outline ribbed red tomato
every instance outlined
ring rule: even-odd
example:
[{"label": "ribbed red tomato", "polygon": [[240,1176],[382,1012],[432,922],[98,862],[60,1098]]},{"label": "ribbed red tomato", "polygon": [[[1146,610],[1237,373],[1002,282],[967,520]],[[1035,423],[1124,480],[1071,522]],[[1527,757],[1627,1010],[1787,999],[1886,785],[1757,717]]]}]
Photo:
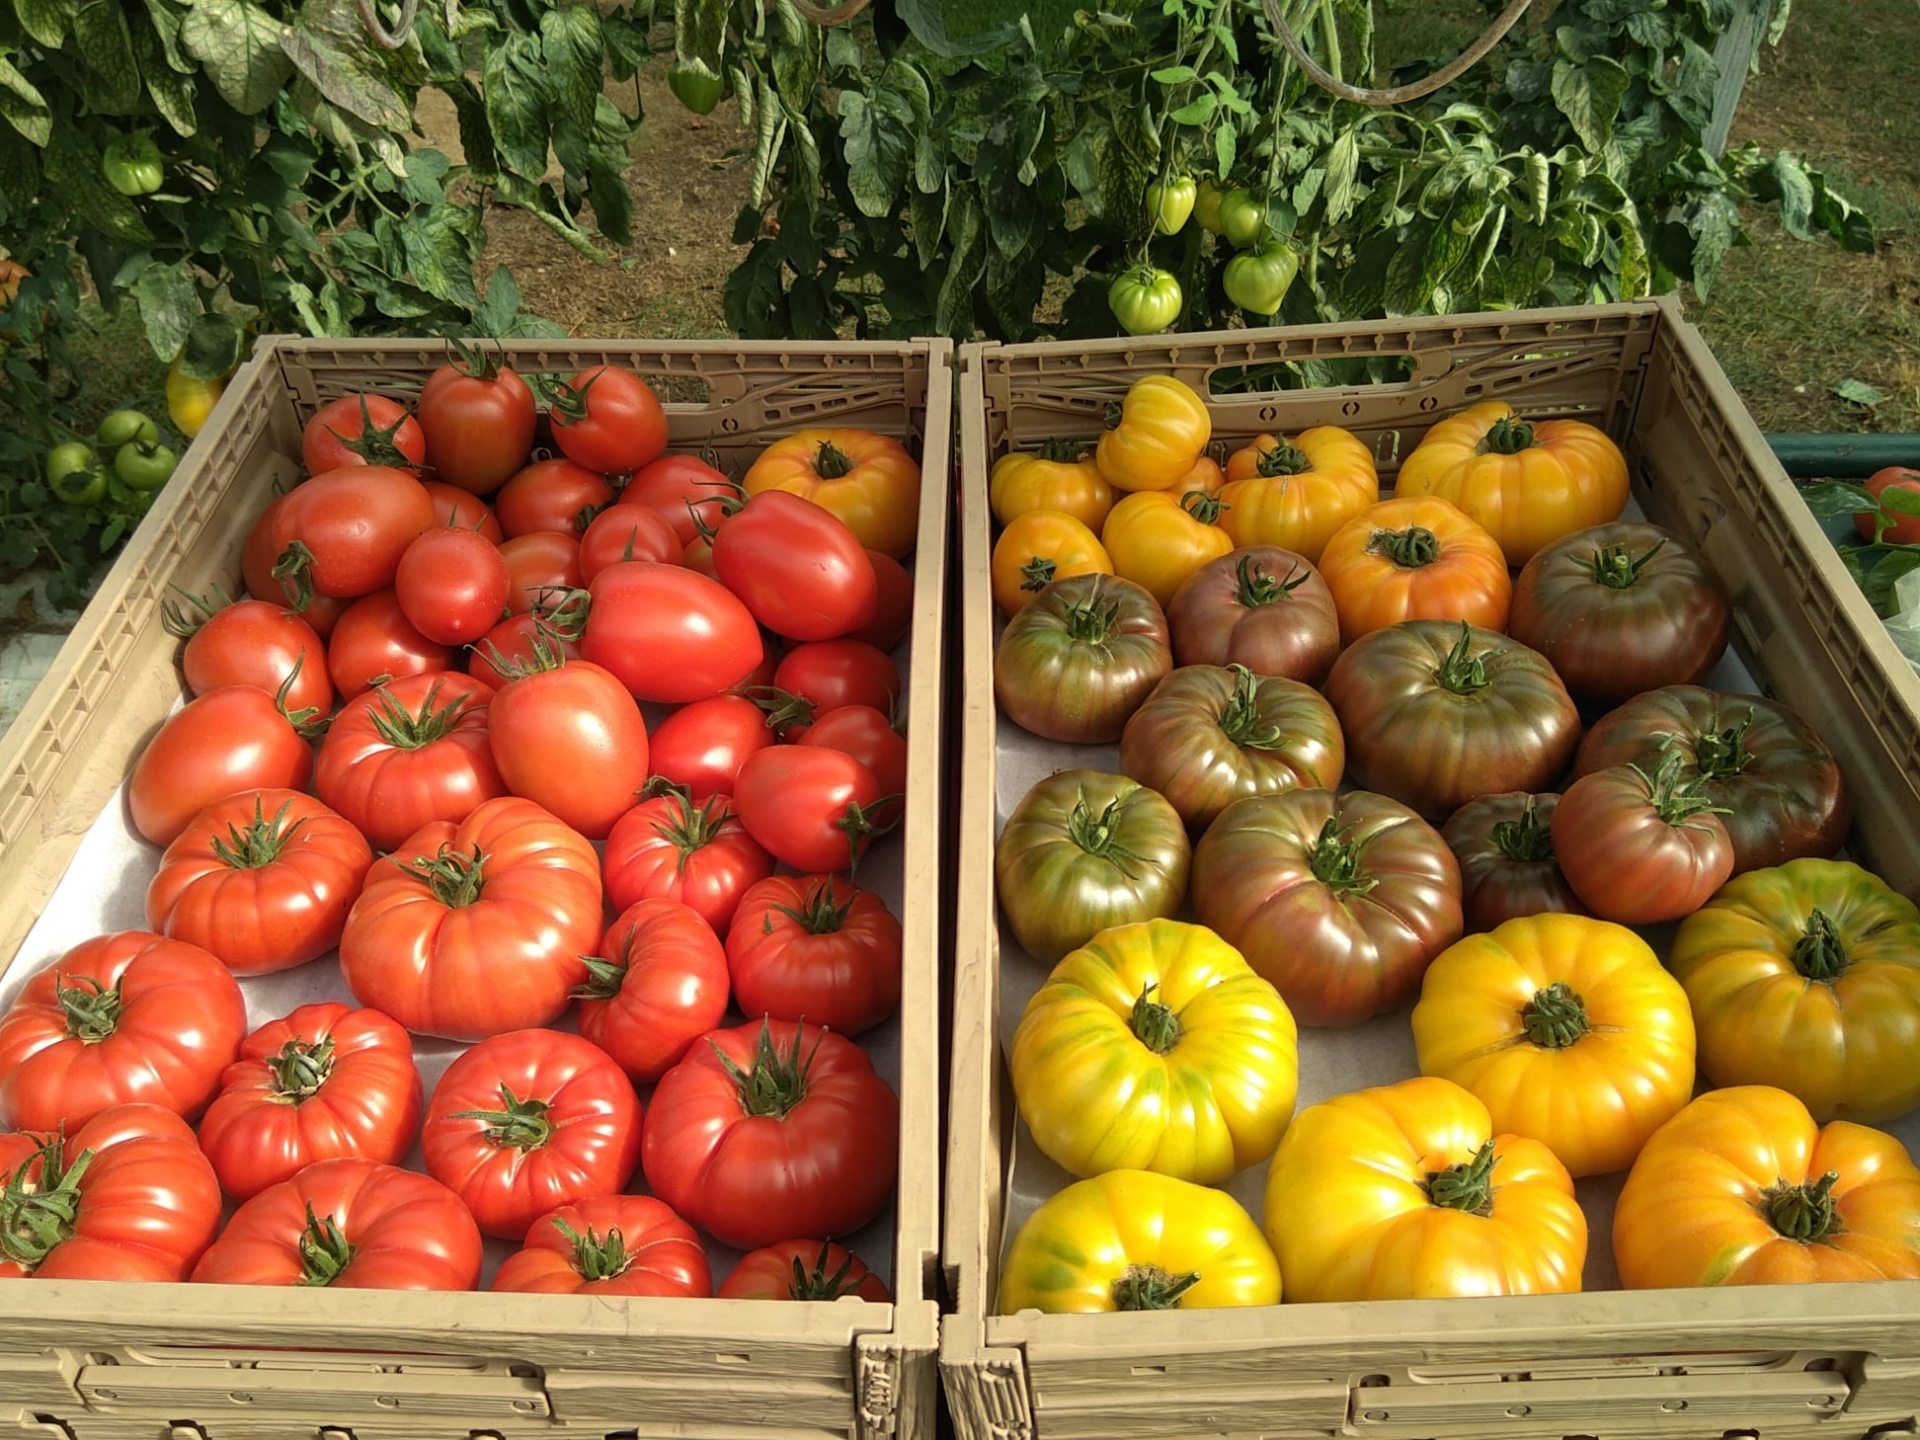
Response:
[{"label": "ribbed red tomato", "polygon": [[725,936],[741,896],[749,886],[771,873],[774,859],[748,833],[725,796],[713,796],[697,804],[681,792],[672,789],[645,799],[622,816],[609,834],[602,864],[608,902],[622,910],[649,897],[684,902],[719,936]]},{"label": "ribbed red tomato", "polygon": [[491,1287],[496,1292],[704,1298],[712,1295],[710,1271],[704,1248],[696,1232],[666,1205],[650,1196],[621,1195],[594,1198],[563,1206],[537,1221],[526,1234],[525,1247],[503,1263]]},{"label": "ribbed red tomato", "polygon": [[834,1301],[850,1295],[870,1302],[887,1303],[892,1299],[887,1287],[858,1256],[831,1242],[799,1239],[778,1242],[751,1252],[740,1260],[718,1291],[718,1298],[787,1301]]},{"label": "ribbed red tomato", "polygon": [[843,1035],[860,1034],[897,1012],[901,997],[902,929],[880,896],[833,875],[780,876],[760,880],[745,893],[727,939],[726,958],[737,1008],[747,1016],[811,1022]]},{"label": "ribbed red tomato", "polygon": [[727,956],[710,927],[689,907],[669,898],[642,899],[625,908],[606,933],[597,956],[585,958],[591,977],[579,991],[579,1034],[602,1048],[639,1084],[657,1081],[699,1038],[720,1024],[729,1003]]}]

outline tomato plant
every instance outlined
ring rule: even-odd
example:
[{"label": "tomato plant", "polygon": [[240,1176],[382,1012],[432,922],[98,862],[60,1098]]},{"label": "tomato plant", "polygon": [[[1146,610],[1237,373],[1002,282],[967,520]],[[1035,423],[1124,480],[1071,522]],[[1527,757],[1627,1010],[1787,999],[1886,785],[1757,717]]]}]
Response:
[{"label": "tomato plant", "polygon": [[285,699],[305,665],[298,664],[275,695],[249,685],[225,685],[193,700],[166,721],[135,762],[126,786],[128,810],[136,831],[153,844],[170,845],[203,808],[241,792],[260,789],[304,790],[313,768],[313,752],[308,738],[319,718],[313,710],[288,711]]},{"label": "tomato plant", "polygon": [[425,461],[425,438],[418,423],[401,403],[377,394],[354,394],[337,399],[317,410],[304,427],[302,437],[302,461],[310,475],[317,475],[358,464],[418,469]]},{"label": "tomato plant", "polygon": [[685,903],[716,935],[725,938],[738,904],[746,889],[772,872],[773,858],[752,838],[723,794],[695,802],[686,792],[669,787],[654,795],[650,786],[648,797],[621,816],[609,834],[602,863],[608,903],[623,910],[645,899],[659,898]]},{"label": "tomato plant", "polygon": [[877,1303],[889,1303],[892,1297],[887,1287],[860,1258],[833,1242],[795,1239],[765,1246],[742,1257],[717,1291],[718,1298],[812,1302],[833,1301],[850,1296]]},{"label": "tomato plant", "polygon": [[879,896],[832,876],[781,876],[762,878],[745,892],[727,937],[726,958],[736,1008],[746,1016],[810,1022],[842,1035],[859,1034],[895,1014],[900,1004],[902,943],[900,924]]},{"label": "tomato plant", "polygon": [[596,956],[583,957],[590,978],[575,992],[580,1000],[579,1029],[582,1037],[601,1047],[638,1084],[652,1084],[674,1066],[700,1037],[719,1026],[729,1006],[728,962],[714,931],[695,910],[675,899],[655,896],[630,902],[608,929]]},{"label": "tomato plant", "polygon": [[1166,610],[1174,655],[1179,665],[1243,665],[1258,674],[1319,684],[1339,652],[1340,634],[1335,601],[1317,569],[1294,552],[1271,546],[1254,546],[1228,553],[1202,566],[1176,591]]},{"label": "tomato plant", "polygon": [[414,629],[430,642],[450,646],[470,644],[484,636],[502,618],[511,584],[508,569],[496,546],[474,530],[441,526],[424,531],[407,548],[396,571],[394,588],[399,609]]},{"label": "tomato plant", "polygon": [[666,448],[667,428],[663,407],[649,385],[630,370],[601,364],[580,371],[555,390],[549,407],[554,440],[567,459],[601,474],[631,473],[657,459]]},{"label": "tomato plant", "polygon": [[525,1236],[525,1247],[502,1263],[491,1288],[497,1292],[631,1296],[707,1297],[713,1293],[705,1248],[694,1230],[658,1200],[649,1196],[621,1195],[595,1197],[564,1205],[534,1223]]},{"label": "tomato plant", "polygon": [[760,632],[749,609],[719,581],[678,566],[635,561],[612,564],[595,576],[590,589],[592,602],[583,643],[585,657],[611,671],[638,700],[675,704],[713,697],[729,690],[757,666],[765,655]]},{"label": "tomato plant", "polygon": [[1108,305],[1121,329],[1129,335],[1150,335],[1169,329],[1180,316],[1185,301],[1179,279],[1169,271],[1145,264],[1124,271],[1113,279],[1108,292]]}]

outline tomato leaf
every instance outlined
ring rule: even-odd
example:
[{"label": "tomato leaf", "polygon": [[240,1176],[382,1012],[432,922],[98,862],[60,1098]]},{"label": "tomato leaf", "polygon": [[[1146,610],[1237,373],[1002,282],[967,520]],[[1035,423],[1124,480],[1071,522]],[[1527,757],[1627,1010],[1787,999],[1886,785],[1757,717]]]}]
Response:
[{"label": "tomato leaf", "polygon": [[279,44],[280,24],[265,10],[247,0],[197,0],[181,22],[180,41],[186,52],[201,63],[226,102],[245,116],[261,112],[274,100],[292,71],[293,63]]},{"label": "tomato leaf", "polygon": [[512,172],[534,182],[544,176],[547,168],[550,121],[544,89],[539,41],[529,35],[516,35],[488,47],[484,76],[484,104],[496,154]]},{"label": "tomato leaf", "polygon": [[[1601,53],[1578,63],[1562,58],[1552,68],[1551,88],[1555,103],[1589,151],[1605,150],[1630,79],[1625,67]],[[1561,35],[1566,35],[1568,27],[1562,27]]]},{"label": "tomato leaf", "polygon": [[36,42],[50,49],[59,49],[65,37],[65,7],[57,0],[14,0],[14,10],[22,28]]},{"label": "tomato leaf", "polygon": [[23,74],[0,55],[0,114],[23,136],[38,146],[47,146],[52,134],[51,112],[43,95]]},{"label": "tomato leaf", "polygon": [[1871,409],[1887,400],[1886,392],[1866,382],[1852,378],[1845,378],[1835,383],[1830,387],[1833,394],[1848,403]]}]

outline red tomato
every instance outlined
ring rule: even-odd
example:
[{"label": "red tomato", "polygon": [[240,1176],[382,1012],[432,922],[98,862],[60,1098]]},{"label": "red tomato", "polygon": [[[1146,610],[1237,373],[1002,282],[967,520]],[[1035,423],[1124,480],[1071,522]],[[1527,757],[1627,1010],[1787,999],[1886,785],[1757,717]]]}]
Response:
[{"label": "red tomato", "polygon": [[281,551],[276,535],[280,515],[290,496],[281,496],[270,503],[249,532],[243,551],[242,565],[243,581],[249,597],[287,608],[307,622],[323,643],[350,602],[339,598],[309,593],[303,596],[300,587],[290,580],[284,582],[273,574]]},{"label": "red tomato", "polygon": [[0,1022],[0,1124],[34,1130],[74,1129],[114,1106],[131,1103],[153,1104],[190,1118],[198,1114],[215,1092],[223,1069],[236,1057],[246,1030],[245,1006],[236,980],[215,956],[197,946],[142,931],[124,931],[86,941],[31,978]]},{"label": "red tomato", "polygon": [[422,533],[408,548],[396,572],[395,589],[399,607],[416,631],[432,642],[452,646],[465,645],[483,637],[502,618],[511,584],[507,565],[496,546],[477,532],[442,526]]},{"label": "red tomato", "polygon": [[523,1029],[486,1040],[455,1058],[432,1093],[422,1134],[427,1172],[461,1196],[484,1234],[510,1239],[525,1237],[533,1223],[559,1206],[594,1197],[618,1195],[633,1174],[640,1150],[641,1105],[626,1074],[603,1050],[580,1036],[542,1029]]},{"label": "red tomato", "polygon": [[377,1011],[326,1002],[306,1005],[255,1030],[221,1080],[222,1087],[200,1123],[200,1143],[227,1194],[241,1201],[291,1178],[313,1163],[345,1157],[398,1165],[410,1151],[419,1132],[423,1094],[409,1036],[399,1024]]},{"label": "red tomato", "polygon": [[[1920,545],[1920,470],[1901,465],[1880,469],[1866,481],[1864,488],[1880,500],[1883,509],[1892,514],[1895,523],[1879,538],[1883,543]],[[1860,536],[1870,541],[1874,540],[1877,518],[1873,511],[1858,512],[1853,518]],[[1896,503],[1904,508],[1896,511],[1891,508]],[[1898,492],[1898,501],[1891,497]]]},{"label": "red tomato", "polygon": [[531,449],[537,416],[534,398],[528,386],[511,367],[496,364],[492,356],[476,357],[468,364],[449,363],[433,371],[419,397],[419,421],[426,444],[426,454],[438,475],[447,483],[480,496],[491,493],[524,464]]},{"label": "red tomato", "polygon": [[644,505],[660,513],[673,527],[683,547],[692,545],[700,536],[700,525],[716,530],[725,517],[724,501],[742,494],[736,484],[722,472],[698,457],[681,454],[666,454],[639,469],[621,492],[618,503]]},{"label": "red tomato", "polygon": [[535,1223],[525,1236],[525,1248],[504,1261],[491,1287],[496,1292],[709,1298],[712,1294],[710,1271],[703,1246],[696,1232],[661,1202],[647,1196],[621,1195],[594,1198],[561,1207]]},{"label": "red tomato", "polygon": [[137,758],[127,784],[127,799],[134,828],[146,839],[161,846],[172,843],[203,808],[243,791],[272,788],[305,789],[312,770],[313,752],[305,731],[313,718],[300,711],[290,715],[276,696],[250,686],[227,686],[198,697],[170,717]]},{"label": "red tomato", "polygon": [[857,1045],[818,1026],[758,1021],[712,1034],[661,1080],[655,1091],[641,1152],[645,1176],[653,1193],[723,1244],[745,1249],[766,1245],[797,1230],[810,1234],[849,1235],[880,1214],[893,1190],[898,1156],[898,1099]]},{"label": "red tomato", "polygon": [[667,442],[667,426],[663,408],[651,388],[633,371],[602,365],[579,371],[563,388],[550,414],[554,442],[568,458],[602,474],[632,473],[662,455]]},{"label": "red tomato", "polygon": [[684,553],[682,544],[669,522],[656,511],[644,505],[613,505],[600,512],[585,529],[580,546],[580,572],[586,583],[611,564],[627,561],[649,561],[678,566]]},{"label": "red tomato", "polygon": [[762,630],[763,657],[761,661],[727,693],[752,699],[772,689],[774,676],[782,653],[780,639]]},{"label": "red tomato", "polygon": [[588,659],[612,672],[638,700],[674,704],[709,698],[726,692],[762,661],[764,652],[758,628],[743,603],[718,582],[681,567],[636,561],[613,564],[596,575],[590,588],[592,602],[582,648]]},{"label": "red tomato", "polygon": [[334,949],[373,859],[372,849],[355,826],[311,796],[284,788],[243,792],[205,808],[167,848],[145,897],[148,928],[213,953],[238,975],[262,974],[300,966]]},{"label": "red tomato", "polygon": [[323,406],[305,425],[302,438],[302,460],[311,476],[355,465],[418,467],[425,463],[426,443],[420,426],[400,403],[378,394],[349,395]]},{"label": "red tomato", "polygon": [[10,1186],[4,1206],[6,1242],[0,1253],[0,1278],[161,1281],[182,1281],[218,1228],[221,1208],[217,1181],[186,1123],[167,1109],[145,1103],[111,1107],[69,1134],[0,1133],[0,1174]]},{"label": "red tomato", "polygon": [[824,747],[845,752],[866,765],[873,773],[884,795],[903,796],[906,788],[908,752],[906,739],[893,728],[886,715],[868,705],[845,705],[830,711],[803,732],[797,744]]},{"label": "red tomato", "polygon": [[1682,779],[1683,756],[1672,750],[1651,775],[1633,765],[1607,767],[1581,777],[1568,788],[1554,811],[1550,831],[1554,852],[1566,882],[1595,916],[1624,925],[1642,925],[1684,919],[1705,904],[1734,872],[1734,852],[1726,826],[1698,779]]},{"label": "red tomato", "polygon": [[601,893],[598,858],[591,844],[538,805],[509,796],[486,802],[459,824],[438,822],[424,826],[371,872],[339,945],[342,975],[356,1000],[385,1012],[415,1033],[469,1041],[558,1018],[587,972],[580,960],[600,939]]},{"label": "red tomato", "polygon": [[351,700],[334,720],[316,761],[314,788],[320,797],[354,824],[382,851],[394,850],[422,826],[437,821],[459,823],[483,803],[508,793],[493,757],[488,727],[493,691],[472,676],[442,673],[403,677]]},{"label": "red tomato", "polygon": [[433,501],[419,480],[407,471],[389,467],[357,465],[321,473],[289,493],[276,515],[274,535],[277,554],[274,576],[292,583],[296,602],[310,590],[323,595],[355,598],[390,586],[400,558],[415,537],[435,524]]},{"label": "red tomato", "polygon": [[337,623],[328,646],[329,670],[342,700],[349,700],[386,681],[447,671],[453,663],[454,646],[428,639],[407,619],[395,589],[388,588],[354,601]]},{"label": "red tomato", "polygon": [[331,711],[334,694],[328,673],[324,643],[304,619],[275,602],[247,599],[210,609],[203,601],[194,602],[206,617],[197,623],[170,601],[164,609],[166,628],[187,637],[180,661],[189,689],[197,696],[226,685],[247,685],[276,694],[285,685],[287,707],[294,711],[311,709],[321,716]]},{"label": "red tomato", "polygon": [[773,872],[773,859],[747,832],[724,795],[693,803],[683,792],[670,790],[642,801],[618,820],[608,838],[602,866],[608,902],[622,909],[648,898],[666,898],[687,904],[718,935],[724,938],[740,898],[749,885]]},{"label": "red tomato", "polygon": [[714,575],[740,598],[758,622],[782,636],[801,641],[826,641],[871,624],[877,608],[877,584],[871,559],[852,531],[836,515],[813,502],[776,489],[757,494],[722,523],[712,541]]},{"label": "red tomato", "polygon": [[439,481],[422,481],[434,505],[436,525],[473,531],[497,546],[503,541],[504,535],[497,518],[484,500],[460,487]]},{"label": "red tomato", "polygon": [[400,1290],[463,1291],[478,1285],[483,1245],[471,1215],[457,1196],[432,1178],[355,1156],[322,1161],[263,1191],[242,1205],[191,1274],[196,1283]]},{"label": "red tomato", "polygon": [[780,876],[760,880],[744,894],[726,942],[727,962],[737,1008],[747,1016],[811,1022],[843,1035],[859,1034],[895,1014],[901,1001],[902,927],[878,896],[832,876]]},{"label": "red tomato", "polygon": [[[467,659],[468,674],[491,690],[496,690],[510,678],[512,669],[537,659],[537,638],[562,659],[570,662],[582,659],[577,630],[570,639],[564,631],[556,631],[552,622],[565,618],[557,615],[515,614],[498,624],[477,644],[470,649]],[[576,590],[575,594],[585,601],[586,592]],[[577,614],[584,615],[584,604],[575,608]]]},{"label": "red tomato", "polygon": [[711,543],[697,535],[695,539],[686,543],[681,564],[686,568],[696,573],[712,578],[715,574]]},{"label": "red tomato", "polygon": [[872,837],[887,828],[873,813],[886,795],[872,771],[855,758],[836,749],[796,746],[774,746],[749,757],[736,780],[734,803],[748,832],[778,860],[804,873],[850,870],[864,854]]},{"label": "red tomato", "polygon": [[858,640],[843,639],[797,645],[782,659],[775,673],[774,686],[810,701],[817,717],[847,705],[866,705],[890,715],[903,688],[899,671],[884,651]]},{"label": "red tomato", "polygon": [[847,638],[863,641],[889,654],[896,649],[909,633],[913,616],[914,584],[912,576],[898,560],[882,551],[868,549],[867,553],[875,572],[877,588],[875,617],[868,625],[851,633]]},{"label": "red tomato", "polygon": [[892,1299],[887,1287],[859,1258],[840,1246],[827,1241],[797,1239],[779,1242],[751,1252],[741,1259],[718,1292],[718,1298],[787,1301],[834,1301],[850,1295],[876,1303],[889,1303]]},{"label": "red tomato", "polygon": [[605,934],[599,956],[585,959],[592,978],[580,990],[579,1033],[609,1054],[636,1083],[653,1083],[682,1058],[693,1042],[720,1024],[728,1005],[727,961],[713,930],[688,906],[670,898],[642,899],[627,907]]},{"label": "red tomato", "polygon": [[633,699],[613,675],[589,661],[561,661],[550,651],[531,660],[525,673],[505,682],[495,695],[490,719],[492,752],[508,790],[542,805],[589,839],[605,839],[615,821],[631,807],[649,775],[646,723]]},{"label": "red tomato", "polygon": [[586,528],[593,514],[613,500],[614,490],[603,474],[567,459],[556,458],[533,462],[510,478],[493,499],[495,512],[505,535],[512,537],[549,530],[578,537]]},{"label": "red tomato", "polygon": [[684,706],[661,723],[651,736],[651,758],[655,773],[675,785],[686,789],[696,802],[714,795],[730,795],[740,767],[748,756],[775,743],[774,734],[760,705],[742,695],[723,695]]},{"label": "red tomato", "polygon": [[514,614],[523,614],[555,604],[583,584],[579,568],[579,543],[572,535],[555,532],[535,532],[507,540],[500,545],[500,552],[508,567],[510,582],[508,609]]}]

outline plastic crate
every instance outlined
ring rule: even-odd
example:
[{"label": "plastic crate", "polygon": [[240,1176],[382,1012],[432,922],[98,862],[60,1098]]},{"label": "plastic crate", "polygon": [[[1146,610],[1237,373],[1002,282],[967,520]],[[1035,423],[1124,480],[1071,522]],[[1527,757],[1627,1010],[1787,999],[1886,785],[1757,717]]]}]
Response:
[{"label": "plastic crate", "polygon": [[[73,1437],[241,1440],[467,1440],[471,1437],[867,1437],[932,1435],[936,1412],[940,925],[941,686],[952,392],[949,344],[937,342],[799,345],[717,342],[510,342],[504,347],[518,369],[566,373],[602,361],[636,368],[666,396],[671,445],[743,463],[770,441],[805,425],[846,424],[888,433],[919,447],[923,471],[907,696],[913,719],[900,887],[906,958],[900,1028],[901,1157],[888,1268],[896,1302],[795,1303],[375,1292],[42,1281],[0,1283],[0,1432]],[[237,376],[0,747],[0,968],[52,958],[19,954],[23,940],[146,741],[183,694],[175,640],[162,629],[160,607],[172,584],[197,593],[235,580],[245,534],[278,485],[297,481],[301,426],[320,404],[362,389],[410,395],[446,357],[441,341],[319,341],[266,338]]]},{"label": "plastic crate", "polygon": [[[1837,752],[1852,780],[1857,815],[1851,851],[1906,893],[1920,892],[1920,683],[1895,652],[1693,327],[1666,300],[1613,306],[1063,345],[969,346],[960,350],[959,688],[963,777],[959,791],[953,1046],[944,1259],[954,1311],[944,1318],[941,1367],[957,1432],[966,1440],[1204,1436],[1432,1440],[1442,1437],[1698,1437],[1702,1440],[1914,1434],[1920,1402],[1920,1283],[1649,1292],[1597,1291],[1571,1296],[1315,1305],[1089,1316],[993,1314],[1015,1156],[1035,1153],[1016,1117],[1003,1053],[1020,996],[1045,974],[999,928],[991,855],[1007,797],[996,793],[1007,748],[993,698],[987,480],[996,457],[1048,438],[1096,435],[1106,408],[1138,376],[1173,373],[1206,395],[1225,373],[1306,360],[1410,355],[1413,375],[1403,384],[1211,395],[1215,435],[1235,445],[1258,433],[1336,422],[1373,447],[1385,482],[1431,423],[1481,399],[1506,399],[1530,417],[1577,416],[1604,427],[1626,450],[1638,508],[1702,551],[1736,606],[1735,648],[1750,677],[1805,715]],[[1022,779],[1042,762],[1021,750]],[[1072,763],[1068,746],[1039,771]],[[1379,1022],[1406,1029],[1404,1010]]]}]

